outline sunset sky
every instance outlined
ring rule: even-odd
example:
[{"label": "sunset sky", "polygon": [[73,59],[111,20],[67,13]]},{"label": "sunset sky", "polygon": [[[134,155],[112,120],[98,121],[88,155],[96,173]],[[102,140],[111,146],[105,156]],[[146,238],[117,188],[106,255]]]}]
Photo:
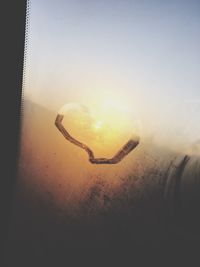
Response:
[{"label": "sunset sky", "polygon": [[56,111],[67,102],[77,102],[90,106],[100,102],[114,100],[122,106],[126,106],[137,113],[142,123],[144,133],[151,135],[165,143],[169,140],[173,144],[191,144],[200,139],[200,54],[199,50],[200,38],[200,1],[170,0],[166,1],[154,0],[38,0],[31,0],[30,16],[29,41],[27,59],[25,97],[36,103]]}]

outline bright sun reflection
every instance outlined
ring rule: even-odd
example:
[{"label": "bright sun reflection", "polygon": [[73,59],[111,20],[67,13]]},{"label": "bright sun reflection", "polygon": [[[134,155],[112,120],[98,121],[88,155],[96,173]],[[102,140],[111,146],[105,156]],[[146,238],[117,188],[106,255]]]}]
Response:
[{"label": "bright sun reflection", "polygon": [[103,123],[102,121],[96,121],[94,125],[94,128],[97,130],[101,128]]},{"label": "bright sun reflection", "polygon": [[118,102],[112,100],[108,100],[103,102],[100,106],[96,106],[89,109],[86,107],[77,103],[70,103],[64,106],[59,112],[59,114],[63,114],[65,117],[63,122],[65,127],[70,133],[74,137],[81,142],[88,145],[94,151],[97,156],[101,156],[110,157],[114,155],[122,145],[124,145],[133,135],[138,135],[138,124],[136,118],[133,118],[131,112],[125,106]]}]

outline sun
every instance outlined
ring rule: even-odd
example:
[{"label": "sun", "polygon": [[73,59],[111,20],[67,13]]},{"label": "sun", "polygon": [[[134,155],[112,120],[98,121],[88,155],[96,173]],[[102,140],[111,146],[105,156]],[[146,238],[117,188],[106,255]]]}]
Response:
[{"label": "sun", "polygon": [[137,119],[128,108],[126,110],[126,106],[118,102],[111,99],[106,101],[100,102],[99,105],[90,107],[90,109],[80,104],[76,103],[69,103],[60,109],[59,113],[61,117],[65,117],[65,120],[63,121],[63,125],[69,132],[74,139],[79,140],[74,144],[80,143],[88,146],[92,150],[96,157],[102,157],[110,158],[117,153],[118,149],[124,145],[128,140],[132,140],[134,134],[134,139],[135,141],[135,136],[139,136],[139,127]]},{"label": "sun", "polygon": [[99,121],[99,120],[95,122],[94,127],[97,131],[98,130],[102,127],[102,121]]}]

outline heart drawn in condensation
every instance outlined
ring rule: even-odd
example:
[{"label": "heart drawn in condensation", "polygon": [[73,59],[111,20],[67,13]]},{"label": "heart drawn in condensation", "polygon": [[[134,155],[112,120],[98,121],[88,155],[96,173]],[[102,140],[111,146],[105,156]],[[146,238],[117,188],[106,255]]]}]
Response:
[{"label": "heart drawn in condensation", "polygon": [[[134,149],[136,148],[139,143],[139,136],[133,133],[126,143],[119,149],[117,153],[114,154],[111,158],[95,157],[93,151],[89,146],[73,137],[69,130],[64,126],[63,121],[66,116],[70,116],[70,112],[74,110],[78,110],[84,113],[85,114],[89,114],[89,112],[87,108],[86,107],[76,103],[69,103],[62,107],[58,113],[55,121],[55,125],[65,138],[67,140],[77,146],[83,149],[87,152],[89,159],[89,161],[93,164],[114,164],[118,163]],[[97,129],[102,126],[101,125],[101,121],[99,121],[94,125]],[[78,123],[82,123],[80,122],[78,121]]]}]

